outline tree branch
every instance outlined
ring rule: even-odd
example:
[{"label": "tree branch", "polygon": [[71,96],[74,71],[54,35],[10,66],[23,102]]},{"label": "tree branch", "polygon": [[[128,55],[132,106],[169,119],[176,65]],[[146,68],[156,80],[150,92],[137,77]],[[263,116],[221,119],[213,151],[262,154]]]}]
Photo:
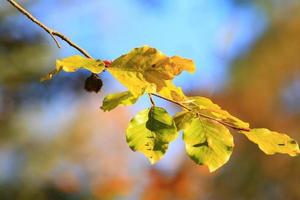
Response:
[{"label": "tree branch", "polygon": [[192,110],[179,102],[169,99],[154,93],[149,93],[152,95],[165,100],[177,105],[189,111],[193,111]]},{"label": "tree branch", "polygon": [[[196,113],[196,114],[201,117],[212,120],[213,121],[217,122],[223,125],[238,131],[245,131],[249,132],[251,130],[248,128],[243,128],[237,127],[222,121],[214,118],[212,117],[199,112]],[[189,108],[181,103],[164,97],[154,93],[151,93],[149,94],[165,100],[177,105],[189,111],[191,111],[193,110]]]},{"label": "tree branch", "polygon": [[[77,50],[81,53],[88,58],[92,58],[93,57],[89,55],[87,51],[77,45],[64,35],[61,33],[55,30],[51,29],[42,23],[26,10],[19,4],[13,0],[7,0],[8,2],[33,22],[39,26],[43,29],[51,36],[58,47],[59,48],[61,47],[55,36],[59,37],[61,39]],[[221,124],[236,130],[241,131],[250,131],[250,129],[248,128],[244,128],[236,127],[232,125],[214,118],[198,112],[197,115],[201,117],[215,121]],[[148,93],[149,98],[152,105],[155,106],[154,100],[153,100],[151,95],[152,95],[170,102],[179,106],[189,111],[193,111],[191,109],[184,105],[179,102],[169,99],[154,93]],[[104,62],[106,67],[110,67],[111,61],[105,60]]]},{"label": "tree branch", "polygon": [[152,107],[155,107],[155,103],[152,97],[152,94],[151,93],[147,93],[150,101],[152,105]]},{"label": "tree branch", "polygon": [[51,36],[58,47],[59,48],[61,47],[60,44],[55,37],[56,36],[58,37],[67,43],[72,47],[79,51],[81,53],[88,58],[92,58],[93,57],[89,55],[87,51],[77,45],[64,35],[61,33],[55,30],[51,29],[42,23],[30,13],[26,10],[19,4],[16,1],[12,0],[7,0],[9,3],[17,9],[24,15],[28,18],[33,22],[39,26],[43,29]]}]

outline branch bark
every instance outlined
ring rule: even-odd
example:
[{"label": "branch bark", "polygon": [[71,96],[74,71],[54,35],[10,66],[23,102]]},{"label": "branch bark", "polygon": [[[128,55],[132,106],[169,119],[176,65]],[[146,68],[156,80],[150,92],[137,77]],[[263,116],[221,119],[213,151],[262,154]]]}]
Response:
[{"label": "branch bark", "polygon": [[152,107],[155,107],[155,103],[151,95],[153,94],[149,93],[148,92],[148,96],[150,101],[152,105]]},{"label": "branch bark", "polygon": [[43,29],[51,36],[58,47],[59,49],[61,46],[56,37],[58,37],[67,43],[72,47],[79,51],[81,53],[88,58],[92,58],[87,51],[80,47],[64,35],[61,33],[48,27],[41,22],[35,17],[14,0],[7,0],[9,3],[17,9],[24,15],[28,18],[33,22],[39,26]]},{"label": "branch bark", "polygon": [[[248,128],[243,128],[237,127],[222,121],[215,118],[209,116],[202,113],[197,112],[197,115],[204,118],[217,122],[223,125],[238,131],[245,131],[249,132],[251,130]],[[184,105],[179,102],[169,99],[154,93],[149,93],[152,95],[165,100],[172,103],[177,105],[189,111],[191,111],[193,110]]]},{"label": "branch bark", "polygon": [[[24,15],[47,32],[53,39],[58,47],[59,48],[61,47],[60,44],[56,38],[57,37],[58,37],[80,52],[81,53],[88,58],[92,58],[87,51],[77,45],[64,35],[61,33],[48,27],[41,22],[14,0],[7,0],[9,3],[17,9]],[[197,112],[198,116],[215,121],[226,126],[239,131],[250,131],[250,129],[236,127],[232,125],[214,118],[203,114],[202,113],[198,113]],[[152,95],[170,102],[179,106],[189,111],[191,111],[192,110],[179,102],[177,102],[154,93],[148,93],[149,98],[152,105],[152,106],[156,106],[155,105],[154,101],[151,96]],[[109,67],[112,61],[104,60],[106,68],[107,67]]]}]

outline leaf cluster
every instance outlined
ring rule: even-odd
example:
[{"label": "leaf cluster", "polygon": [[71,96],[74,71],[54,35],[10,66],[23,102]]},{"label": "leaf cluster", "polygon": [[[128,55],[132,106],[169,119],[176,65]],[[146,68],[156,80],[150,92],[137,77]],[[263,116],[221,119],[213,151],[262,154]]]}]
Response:
[{"label": "leaf cluster", "polygon": [[70,72],[74,72],[81,68],[83,68],[95,74],[98,74],[106,70],[117,80],[129,90],[112,94],[105,97],[101,109],[105,111],[110,111],[121,105],[127,106],[135,103],[143,94],[154,95],[180,106],[183,110],[171,117],[164,108],[158,107],[153,103],[152,107],[143,110],[136,114],[130,122],[126,132],[126,139],[129,146],[133,151],[138,151],[144,154],[149,160],[153,164],[160,160],[166,152],[170,143],[176,139],[179,131],[183,131],[183,138],[188,156],[197,164],[207,166],[211,172],[216,170],[228,161],[232,153],[234,146],[234,139],[229,130],[234,130],[241,134],[245,135],[249,140],[257,144],[262,151],[267,154],[281,153],[295,156],[300,153],[298,145],[296,141],[285,134],[276,132],[263,128],[250,128],[249,124],[232,115],[206,97],[185,95],[181,88],[173,84],[171,81],[183,71],[194,72],[195,66],[192,60],[187,59],[177,56],[168,57],[158,50],[148,46],[139,47],[134,49],[128,53],[116,59],[108,66],[102,61],[76,55],[56,61],[56,69],[51,72],[41,80],[48,80],[61,71]]}]

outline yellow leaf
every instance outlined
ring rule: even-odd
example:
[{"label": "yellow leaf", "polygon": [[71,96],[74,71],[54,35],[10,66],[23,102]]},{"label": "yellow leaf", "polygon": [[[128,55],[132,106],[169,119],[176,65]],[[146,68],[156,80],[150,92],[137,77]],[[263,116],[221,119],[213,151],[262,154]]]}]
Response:
[{"label": "yellow leaf", "polygon": [[40,79],[43,81],[48,80],[53,78],[53,76],[60,72],[62,70],[66,72],[74,72],[81,68],[85,69],[93,73],[95,73],[97,74],[102,72],[105,68],[105,64],[100,60],[95,60],[90,58],[86,58],[82,56],[78,55],[74,55],[60,60],[56,60],[56,69],[52,71],[48,74]]},{"label": "yellow leaf", "polygon": [[172,64],[171,64],[174,70],[175,69],[179,69],[178,71],[178,75],[182,70],[185,70],[191,73],[194,73],[195,71],[195,66],[192,60],[188,59],[185,59],[179,56],[174,56],[172,57],[171,58]]},{"label": "yellow leaf", "polygon": [[289,154],[291,156],[295,156],[300,153],[299,151],[299,147],[296,141],[288,136],[288,135],[268,130],[269,129],[262,128],[258,128],[260,129],[251,129],[249,132],[243,131],[240,132],[246,135],[249,140],[257,144],[262,151],[267,154],[270,155],[277,153]]},{"label": "yellow leaf", "polygon": [[206,119],[202,119],[198,117],[193,118],[189,118],[190,123],[186,123],[183,127],[183,139],[185,143],[186,151],[190,158],[200,165],[204,165],[208,166],[210,172],[212,172],[224,165],[229,159],[232,153],[234,145],[233,137],[232,136],[227,128],[221,124]]},{"label": "yellow leaf", "polygon": [[174,100],[174,101],[178,102],[182,102],[186,100],[186,97],[183,92],[181,88],[180,87],[176,87],[171,81],[167,80],[166,82],[165,80],[165,87],[164,87],[158,92],[159,94],[160,95],[168,99]]},{"label": "yellow leaf", "polygon": [[183,104],[195,112],[205,115],[227,124],[238,128],[242,128],[246,129],[249,128],[249,124],[235,117],[228,112],[224,110],[219,106],[211,101],[210,99],[204,97],[198,96],[194,96],[196,97],[188,97],[188,98]]},{"label": "yellow leaf", "polygon": [[102,104],[101,109],[105,111],[109,111],[113,109],[119,105],[131,105],[135,103],[138,99],[139,98],[134,97],[129,91],[125,91],[125,92],[116,93],[114,94],[110,94],[105,97],[103,101],[103,106]]},{"label": "yellow leaf", "polygon": [[149,92],[158,92],[170,84],[165,81],[171,80],[178,75],[184,70],[191,72],[195,71],[195,66],[191,60],[186,59],[176,56],[172,57],[168,57],[161,52],[154,48],[147,46],[142,47],[134,49],[127,54],[123,55],[112,62],[108,70],[115,78],[128,88],[131,93],[135,96],[141,95],[144,91]]}]

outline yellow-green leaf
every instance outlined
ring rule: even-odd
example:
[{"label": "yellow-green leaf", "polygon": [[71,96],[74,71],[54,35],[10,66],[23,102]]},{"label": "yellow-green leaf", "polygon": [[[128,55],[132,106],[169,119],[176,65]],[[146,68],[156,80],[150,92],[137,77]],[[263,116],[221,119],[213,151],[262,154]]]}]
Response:
[{"label": "yellow-green leaf", "polygon": [[103,106],[102,104],[101,109],[105,111],[109,111],[113,109],[119,105],[130,105],[134,104],[137,100],[138,98],[133,96],[130,91],[125,91],[120,93],[110,94],[105,97],[103,101]]},{"label": "yellow-green leaf", "polygon": [[187,153],[191,159],[195,161],[198,165],[207,165],[211,173],[226,163],[229,159],[231,155],[233,150],[234,144],[233,138],[228,129],[221,124],[217,123],[213,121],[196,117],[190,121],[190,123],[186,124],[183,130],[183,137],[185,144]]},{"label": "yellow-green leaf", "polygon": [[182,58],[177,56],[172,57],[168,57],[161,52],[154,48],[147,46],[142,47],[134,49],[127,54],[123,55],[112,62],[108,70],[112,75],[131,91],[134,96],[140,96],[144,91],[149,92],[159,92],[163,87],[168,87],[168,83],[164,82],[167,80],[171,80],[178,75],[184,70],[191,72],[194,72],[195,66],[191,60]]},{"label": "yellow-green leaf", "polygon": [[178,113],[177,112],[175,116],[174,117],[174,121],[176,125],[178,131],[183,130],[190,122],[191,124],[191,120],[196,117],[196,113],[191,112],[187,111],[182,111]]},{"label": "yellow-green leaf", "polygon": [[105,63],[100,60],[96,60],[89,58],[84,57],[79,55],[75,55],[63,59],[57,60],[56,61],[56,69],[52,71],[44,77],[41,78],[41,81],[52,79],[54,75],[58,73],[62,70],[66,72],[74,72],[81,68],[85,69],[93,73],[95,73],[97,74],[102,72],[105,68]]},{"label": "yellow-green leaf", "polygon": [[153,108],[143,110],[136,115],[130,122],[126,132],[126,136],[127,142],[130,148],[134,151],[138,151],[144,154],[149,160],[153,164],[162,158],[168,148],[169,143],[175,139],[178,135],[175,124],[172,117],[163,108],[157,107],[151,107]]},{"label": "yellow-green leaf", "polygon": [[165,80],[165,87],[164,87],[157,93],[160,95],[168,99],[170,99],[177,102],[182,102],[186,100],[186,97],[183,92],[181,88],[180,87],[176,87],[171,81],[167,80],[166,82]]},{"label": "yellow-green leaf", "polygon": [[187,99],[183,104],[195,112],[203,114],[216,119],[222,122],[238,128],[242,128],[246,129],[249,128],[249,124],[233,116],[229,113],[216,104],[215,104],[209,99],[204,97],[198,96],[194,96],[196,97],[188,97],[188,101]]},{"label": "yellow-green leaf", "polygon": [[269,130],[264,128],[260,128],[256,129],[251,129],[249,132],[243,131],[240,132],[246,135],[249,140],[257,144],[262,151],[267,154],[270,155],[277,153],[288,154],[291,156],[295,156],[300,153],[299,151],[299,147],[296,141],[285,134],[272,131]]}]

